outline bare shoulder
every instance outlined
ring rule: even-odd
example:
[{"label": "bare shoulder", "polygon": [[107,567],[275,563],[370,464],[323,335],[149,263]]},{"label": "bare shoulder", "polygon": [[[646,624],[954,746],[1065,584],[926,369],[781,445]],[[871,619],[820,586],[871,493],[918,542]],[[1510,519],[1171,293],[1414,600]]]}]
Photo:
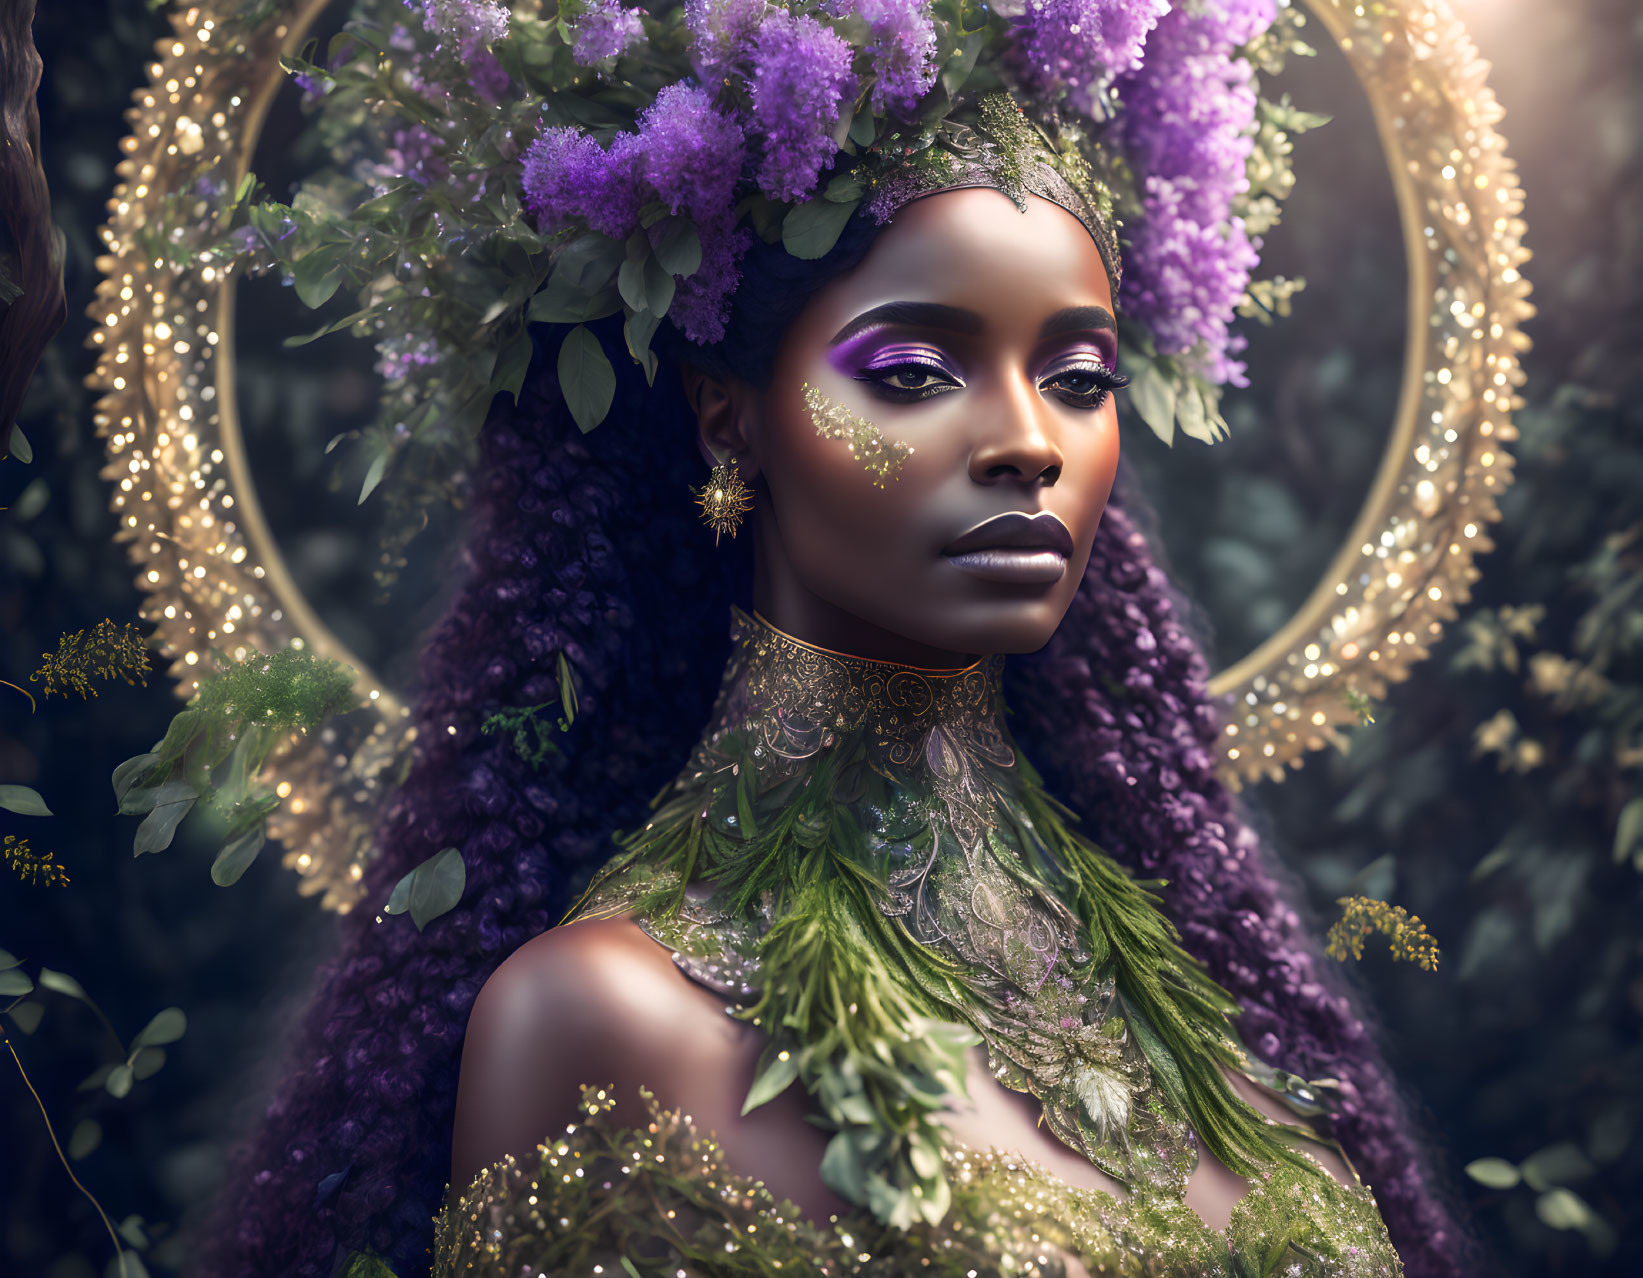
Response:
[{"label": "bare shoulder", "polygon": [[619,1096],[631,1091],[632,1081],[650,1076],[668,1036],[688,1010],[686,984],[667,951],[645,934],[630,917],[584,921],[550,930],[530,940],[503,962],[481,988],[471,1013],[464,1042],[453,1133],[452,1194],[463,1191],[479,1171],[509,1153],[524,1157],[545,1136],[575,1120],[582,1084],[616,1084]]}]

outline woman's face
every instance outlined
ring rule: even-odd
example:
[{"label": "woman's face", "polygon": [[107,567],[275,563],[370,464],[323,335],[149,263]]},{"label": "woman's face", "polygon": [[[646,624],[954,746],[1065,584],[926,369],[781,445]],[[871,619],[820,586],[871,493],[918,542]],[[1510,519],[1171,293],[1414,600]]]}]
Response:
[{"label": "woman's face", "polygon": [[[762,392],[737,383],[718,412],[703,415],[704,439],[721,459],[731,452],[755,481],[756,607],[773,625],[810,642],[849,653],[924,666],[959,666],[982,654],[1036,651],[1050,639],[1074,597],[1113,483],[1119,454],[1116,409],[1107,383],[1117,358],[1110,286],[1097,248],[1077,218],[1052,202],[1030,195],[1025,214],[1000,190],[971,188],[922,197],[902,208],[856,268],[832,281],[805,306],[781,343],[770,385]],[[880,488],[844,439],[822,433],[804,394],[806,383],[844,413],[871,421],[887,444],[904,443],[911,451]]]}]

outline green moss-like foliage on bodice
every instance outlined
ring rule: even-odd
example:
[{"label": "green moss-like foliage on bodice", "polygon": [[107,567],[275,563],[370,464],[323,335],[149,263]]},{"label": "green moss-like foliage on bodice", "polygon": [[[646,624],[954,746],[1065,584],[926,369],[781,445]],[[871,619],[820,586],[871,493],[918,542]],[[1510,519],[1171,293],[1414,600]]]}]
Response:
[{"label": "green moss-like foliage on bodice", "polygon": [[1004,731],[999,656],[958,671],[927,671],[833,653],[805,644],[738,610],[733,617],[733,647],[712,724],[643,827],[618,838],[622,851],[598,874],[571,919],[633,912],[692,977],[717,990],[770,1037],[745,1106],[750,1110],[800,1081],[833,1134],[819,1172],[830,1188],[893,1228],[941,1221],[952,1201],[938,1111],[963,1096],[966,1047],[983,1041],[999,1082],[1039,1097],[1050,1130],[1128,1189],[1181,1197],[1200,1142],[1236,1172],[1254,1178],[1281,1166],[1316,1179],[1324,1174],[1294,1150],[1298,1129],[1272,1123],[1233,1092],[1222,1068],[1253,1068],[1229,1029],[1236,1005],[1182,949],[1154,894],[1073,829],[1074,816],[1050,797]]},{"label": "green moss-like foliage on bodice", "polygon": [[1344,1188],[1326,1176],[1285,1164],[1274,1165],[1235,1208],[1227,1231],[1217,1234],[1173,1195],[1145,1189],[1122,1200],[1102,1192],[1073,1187],[1018,1156],[948,1144],[940,1155],[952,1198],[941,1220],[889,1226],[864,1209],[819,1223],[728,1166],[717,1140],[640,1089],[650,1120],[642,1129],[618,1128],[609,1117],[616,1100],[609,1089],[590,1086],[583,1090],[582,1118],[523,1161],[508,1157],[479,1175],[455,1209],[436,1218],[433,1278],[515,1278],[522,1274],[671,1278],[680,1273],[709,1278],[900,1278],[913,1273],[939,1278],[1061,1278],[1081,1274],[1151,1278],[1398,1278],[1402,1271],[1367,1187]]}]

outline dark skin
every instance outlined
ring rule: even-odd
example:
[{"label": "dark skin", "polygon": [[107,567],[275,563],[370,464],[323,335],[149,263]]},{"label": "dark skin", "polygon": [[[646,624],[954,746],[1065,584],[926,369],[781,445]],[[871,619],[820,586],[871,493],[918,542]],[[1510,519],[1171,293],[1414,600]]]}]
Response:
[{"label": "dark skin", "polygon": [[[1071,213],[1033,196],[1024,214],[1001,192],[981,187],[926,196],[902,208],[859,265],[818,291],[785,334],[768,388],[683,370],[707,458],[734,459],[755,490],[755,607],[779,629],[832,650],[931,668],[961,668],[984,654],[1034,651],[1048,642],[1072,601],[1114,480],[1119,448],[1115,406],[1100,377],[1116,363],[1110,284],[1092,239]],[[797,1085],[745,1116],[740,1112],[766,1038],[763,1029],[727,1017],[724,1001],[683,975],[667,952],[625,916],[558,927],[521,946],[481,989],[466,1033],[453,1138],[452,1201],[481,1169],[505,1155],[528,1156],[538,1141],[576,1121],[580,1084],[614,1084],[618,1122],[641,1124],[640,1084],[718,1136],[732,1170],[760,1179],[816,1221],[852,1210],[818,1175],[828,1133],[808,1121],[809,1096]],[[970,1049],[967,1107],[941,1116],[958,1141],[1019,1152],[1070,1184],[1123,1196],[1123,1189],[1040,1125],[1039,1103],[994,1081],[980,1046]],[[1007,511],[1055,513],[1072,536],[1065,572],[1055,581],[996,581],[959,570],[942,549],[982,520]],[[820,436],[801,397],[806,381],[915,451],[881,490],[839,440]],[[1206,1151],[1188,1183],[1186,1204],[1218,1230],[1250,1186]],[[890,302],[941,305],[858,330],[852,322]],[[1255,1085],[1229,1072],[1234,1087],[1261,1111],[1286,1122],[1294,1118]],[[1342,1184],[1354,1181],[1339,1157],[1319,1144],[1311,1150]]]}]

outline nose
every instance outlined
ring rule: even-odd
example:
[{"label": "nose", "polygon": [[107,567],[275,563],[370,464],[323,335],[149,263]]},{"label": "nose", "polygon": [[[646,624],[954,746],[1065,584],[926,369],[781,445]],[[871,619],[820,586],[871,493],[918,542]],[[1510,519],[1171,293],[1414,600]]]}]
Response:
[{"label": "nose", "polygon": [[1053,486],[1059,478],[1065,459],[1043,417],[1045,409],[1036,388],[1023,383],[1010,386],[1002,397],[991,409],[983,408],[991,425],[971,452],[969,468],[973,482],[988,485],[1008,480],[1024,481],[1030,485]]}]

